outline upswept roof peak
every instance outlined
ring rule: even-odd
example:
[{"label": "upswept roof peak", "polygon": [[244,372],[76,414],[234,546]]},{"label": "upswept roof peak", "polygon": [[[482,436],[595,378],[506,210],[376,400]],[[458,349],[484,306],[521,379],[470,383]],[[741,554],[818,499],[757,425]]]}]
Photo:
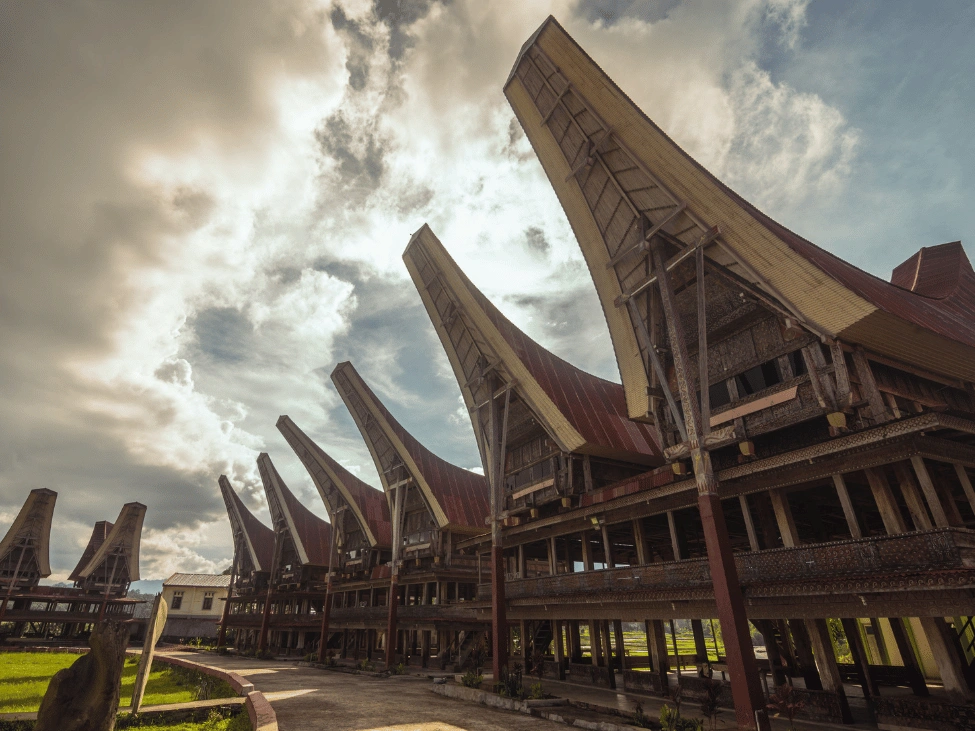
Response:
[{"label": "upswept roof peak", "polygon": [[330,377],[350,411],[372,455],[386,492],[391,489],[389,477],[392,471],[391,465],[403,465],[419,487],[438,525],[443,528],[472,532],[484,532],[484,519],[489,513],[487,481],[483,476],[449,463],[436,455],[424,446],[401,425],[366,384],[350,362],[337,364]]},{"label": "upswept roof peak", "polygon": [[127,557],[128,563],[128,581],[138,581],[140,577],[139,563],[141,543],[141,534],[147,506],[137,502],[124,504],[115,522],[101,521],[97,522],[81,559],[68,579],[78,581],[88,578],[111,555],[116,552]]},{"label": "upswept roof peak", "polygon": [[331,516],[336,509],[334,492],[338,491],[338,499],[348,505],[372,547],[389,547],[392,541],[392,533],[389,506],[384,493],[372,487],[350,473],[304,433],[288,415],[282,415],[277,422],[277,427],[307,469]]},{"label": "upswept roof peak", "polygon": [[219,485],[228,513],[232,528],[236,552],[246,551],[255,570],[261,572],[270,571],[273,558],[274,535],[272,530],[259,521],[248,509],[234,489],[225,475],[219,477]]},{"label": "upswept roof peak", "polygon": [[267,453],[261,453],[258,458],[258,466],[265,489],[274,526],[284,525],[292,539],[300,561],[304,565],[327,566],[331,540],[331,526],[313,513],[298,500],[286,485],[280,476]]},{"label": "upswept roof peak", "polygon": [[27,545],[33,548],[40,577],[48,577],[51,572],[49,558],[49,541],[57,492],[43,487],[31,491],[13,522],[0,542],[0,563],[17,548]]},{"label": "upswept roof peak", "polygon": [[763,292],[814,333],[863,345],[874,352],[964,380],[975,380],[975,318],[971,299],[961,290],[937,300],[869,274],[790,231],[735,193],[694,160],[644,114],[551,16],[526,42],[503,89],[549,178],[573,228],[596,285],[613,341],[631,417],[647,412],[647,381],[629,307],[622,306],[647,279],[645,238],[659,233],[680,249],[707,245],[706,256]]},{"label": "upswept roof peak", "polygon": [[404,254],[404,259],[431,319],[447,352],[480,440],[482,429],[476,415],[478,400],[487,397],[478,391],[478,369],[486,366],[502,370],[548,432],[565,452],[580,452],[649,464],[662,464],[661,451],[650,428],[629,418],[623,387],[583,371],[547,350],[514,325],[464,274],[429,227],[424,225],[412,238]]}]

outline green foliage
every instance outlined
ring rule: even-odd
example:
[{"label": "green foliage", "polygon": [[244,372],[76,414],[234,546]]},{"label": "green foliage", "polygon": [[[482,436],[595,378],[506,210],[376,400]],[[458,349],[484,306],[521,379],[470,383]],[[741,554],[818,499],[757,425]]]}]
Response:
[{"label": "green foliage", "polygon": [[[81,655],[73,653],[0,653],[0,713],[11,712],[32,712],[38,709],[51,678],[57,671],[70,666]],[[153,663],[143,702],[144,706],[193,701],[202,695],[211,698],[231,697],[236,695],[228,684],[197,672],[173,667],[157,661]],[[138,657],[127,658],[123,670],[121,690],[121,706],[130,705],[138,661]]]},{"label": "green foliage", "polygon": [[303,661],[308,662],[317,662],[317,653],[311,652],[313,653],[308,653],[303,656]]},{"label": "green foliage", "polygon": [[238,712],[234,715],[229,711],[214,709],[209,714],[206,720],[198,722],[191,722],[187,721],[166,723],[143,714],[129,715],[123,715],[118,718],[115,728],[120,730],[129,729],[159,729],[163,731],[251,731],[251,726],[247,712]]},{"label": "green foliage", "polygon": [[852,654],[841,620],[837,618],[828,618],[826,621],[832,643],[836,652],[838,662],[851,664],[853,663]]},{"label": "green foliage", "polygon": [[274,655],[269,650],[265,649],[256,651],[254,655],[257,659],[266,660],[273,659]]},{"label": "green foliage", "polygon": [[677,686],[670,694],[670,699],[674,706],[672,709],[667,703],[661,707],[660,716],[660,725],[664,731],[703,731],[704,727],[703,719],[691,719],[682,717],[680,710],[682,699],[682,694],[683,688],[679,681]]},{"label": "green foliage", "polygon": [[778,687],[775,692],[769,698],[767,708],[775,712],[775,717],[785,715],[789,722],[789,731],[795,731],[794,718],[805,707],[806,703],[795,691],[791,684],[787,683]]},{"label": "green foliage", "polygon": [[529,698],[534,700],[538,700],[543,698],[543,690],[541,682],[531,684],[529,691]]},{"label": "green foliage", "polygon": [[511,671],[506,667],[501,667],[500,676],[494,687],[496,692],[502,697],[506,697],[516,699],[524,699],[525,693],[522,682],[523,674],[523,669],[521,665],[516,663]]},{"label": "green foliage", "polygon": [[483,675],[474,670],[469,670],[461,677],[461,682],[463,686],[471,688],[478,689],[483,681]]},{"label": "green foliage", "polygon": [[391,668],[391,673],[394,675],[402,675],[406,674],[406,666],[402,663],[400,663]]},{"label": "green foliage", "polygon": [[717,722],[718,701],[723,691],[723,686],[721,682],[713,678],[713,669],[708,662],[706,675],[703,679],[705,694],[701,704],[701,710],[705,717],[709,719],[709,725],[710,731],[715,731]]},{"label": "green foliage", "polygon": [[641,704],[637,703],[633,719],[633,725],[640,728],[646,728],[648,729],[653,728],[653,723],[649,716],[646,715]]},{"label": "green foliage", "polygon": [[373,663],[366,659],[364,659],[359,661],[357,665],[357,669],[361,671],[370,672],[374,671],[374,667]]},{"label": "green foliage", "polygon": [[324,663],[326,667],[333,667],[337,666],[337,661],[334,650],[326,650],[325,663]]}]

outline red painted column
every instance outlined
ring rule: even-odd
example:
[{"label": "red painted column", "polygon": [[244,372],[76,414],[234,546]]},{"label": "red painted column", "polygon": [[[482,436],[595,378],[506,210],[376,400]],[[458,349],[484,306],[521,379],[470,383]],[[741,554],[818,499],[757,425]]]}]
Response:
[{"label": "red painted column", "polygon": [[390,586],[387,629],[386,652],[386,665],[387,669],[391,668],[395,663],[395,656],[397,640],[397,618],[399,599],[398,574],[393,573]]},{"label": "red painted column", "polygon": [[766,729],[770,727],[763,694],[758,682],[758,669],[753,650],[743,598],[720,500],[716,493],[699,494],[698,502],[707,549],[710,570],[727,659],[737,720],[739,729]]},{"label": "red painted column", "polygon": [[493,545],[491,556],[492,608],[492,668],[494,675],[494,682],[499,682],[501,675],[501,668],[506,667],[508,659],[508,627],[506,617],[503,551],[501,545]]},{"label": "red painted column", "polygon": [[258,651],[262,652],[267,650],[267,646],[269,629],[269,622],[272,594],[270,585],[268,591],[266,598],[263,612],[262,621],[258,643]]}]

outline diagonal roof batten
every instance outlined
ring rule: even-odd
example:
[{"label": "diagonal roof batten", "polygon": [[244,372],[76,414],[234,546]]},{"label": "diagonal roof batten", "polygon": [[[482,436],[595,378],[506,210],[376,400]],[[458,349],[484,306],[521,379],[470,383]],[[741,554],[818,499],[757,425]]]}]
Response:
[{"label": "diagonal roof batten", "polygon": [[[303,432],[287,415],[280,417],[277,423],[278,428],[307,469],[333,520],[335,511],[342,505],[348,506],[371,546],[388,546],[391,541],[391,529],[388,504],[383,494],[357,478],[340,465]],[[332,491],[338,492],[338,496],[333,496]]]},{"label": "diagonal roof batten", "polygon": [[219,484],[231,524],[236,551],[242,546],[247,552],[255,571],[270,571],[273,551],[273,530],[261,523],[246,507],[231,485],[227,477],[221,474]]},{"label": "diagonal roof batten", "polygon": [[387,495],[398,483],[398,468],[405,469],[409,480],[417,486],[434,520],[439,527],[468,532],[481,532],[485,531],[483,521],[488,513],[487,484],[483,476],[449,463],[437,456],[418,441],[397,421],[368,386],[350,363],[345,362],[337,365],[331,376],[333,382],[350,411],[372,455]]},{"label": "diagonal roof batten", "polygon": [[969,301],[975,278],[946,301],[934,301],[911,292],[911,282],[903,289],[863,272],[787,230],[729,189],[683,151],[632,102],[550,16],[524,45],[503,89],[566,212],[593,277],[607,319],[632,418],[646,414],[648,382],[631,312],[622,297],[650,268],[637,265],[647,247],[640,237],[649,230],[681,248],[691,246],[694,240],[715,227],[721,232],[708,246],[707,256],[772,297],[780,310],[789,313],[817,335],[860,343],[877,352],[967,380],[975,380],[975,315]]},{"label": "diagonal roof batten", "polygon": [[[503,376],[503,380],[531,410],[538,422],[563,452],[580,452],[651,464],[659,461],[660,455],[656,441],[646,426],[629,420],[621,386],[584,372],[549,352],[513,325],[466,277],[428,226],[424,226],[412,237],[404,255],[404,259],[451,362],[459,385],[471,414],[479,444],[486,443],[487,424],[481,408],[493,397],[481,376],[488,364]],[[481,344],[479,358],[473,360],[462,351],[467,341]],[[455,311],[463,314],[460,318],[447,317]]]}]

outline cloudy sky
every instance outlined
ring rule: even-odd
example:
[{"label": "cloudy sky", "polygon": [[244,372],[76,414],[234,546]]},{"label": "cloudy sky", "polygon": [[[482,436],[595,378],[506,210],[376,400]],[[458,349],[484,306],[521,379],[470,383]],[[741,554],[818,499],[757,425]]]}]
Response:
[{"label": "cloudy sky", "polygon": [[233,549],[215,478],[225,472],[260,516],[267,518],[254,458],[267,450],[290,485],[319,515],[325,512],[300,464],[273,425],[285,413],[362,479],[379,485],[369,455],[327,377],[335,363],[349,358],[411,431],[444,457],[468,468],[478,466],[476,444],[449,366],[400,258],[410,234],[427,221],[471,277],[516,323],[558,354],[599,375],[618,380],[604,321],[571,230],[500,89],[522,43],[551,12],[650,116],[716,174],[787,226],[880,277],[920,247],[949,241],[975,237],[973,112],[975,108],[975,7],[968,3],[862,2],[783,0],[682,1],[564,0],[549,2],[389,0],[142,2],[0,3],[0,529],[4,530],[30,489],[44,486],[59,491],[52,547],[53,580],[64,579],[79,557],[93,521],[115,518],[123,501],[148,504],[142,559],[143,578],[158,581],[174,571],[216,571],[227,567]]}]

